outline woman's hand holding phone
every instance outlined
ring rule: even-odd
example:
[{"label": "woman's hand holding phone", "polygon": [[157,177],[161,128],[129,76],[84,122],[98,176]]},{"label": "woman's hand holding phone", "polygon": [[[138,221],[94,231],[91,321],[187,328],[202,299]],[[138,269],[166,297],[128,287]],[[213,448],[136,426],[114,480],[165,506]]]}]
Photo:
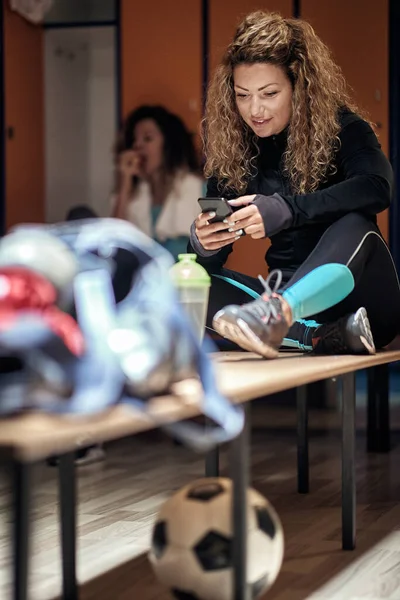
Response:
[{"label": "woman's hand holding phone", "polygon": [[243,231],[234,231],[229,227],[227,220],[211,223],[208,221],[212,219],[216,216],[215,210],[207,213],[201,213],[197,218],[195,222],[195,231],[198,239],[205,250],[217,250],[236,241],[241,237]]},{"label": "woman's hand holding phone", "polygon": [[234,230],[243,230],[254,239],[261,239],[266,237],[264,222],[257,206],[253,203],[256,195],[246,195],[233,200],[228,201],[231,207],[234,207],[235,211],[233,215],[228,218],[228,225]]}]

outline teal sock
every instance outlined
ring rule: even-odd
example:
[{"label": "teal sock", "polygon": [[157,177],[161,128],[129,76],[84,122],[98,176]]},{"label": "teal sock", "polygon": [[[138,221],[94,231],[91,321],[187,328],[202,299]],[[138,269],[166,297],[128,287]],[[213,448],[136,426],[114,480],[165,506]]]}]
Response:
[{"label": "teal sock", "polygon": [[282,296],[288,303],[291,308],[294,322],[295,321],[323,311],[337,304],[349,295],[354,288],[354,279],[350,270],[344,264],[330,263],[316,268],[283,292]]}]

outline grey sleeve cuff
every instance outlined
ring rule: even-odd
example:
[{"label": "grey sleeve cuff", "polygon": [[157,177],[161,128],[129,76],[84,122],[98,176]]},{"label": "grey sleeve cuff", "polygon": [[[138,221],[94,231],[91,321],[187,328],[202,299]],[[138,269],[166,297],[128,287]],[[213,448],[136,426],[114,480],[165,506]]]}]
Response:
[{"label": "grey sleeve cuff", "polygon": [[257,194],[254,200],[254,203],[258,208],[264,223],[266,237],[269,237],[291,226],[293,221],[293,216],[288,204],[279,194],[276,193],[271,196],[266,196]]},{"label": "grey sleeve cuff", "polygon": [[195,230],[195,225],[196,224],[192,223],[190,231],[190,243],[196,254],[202,257],[209,257],[218,254],[219,250],[208,250],[204,249],[197,237]]}]

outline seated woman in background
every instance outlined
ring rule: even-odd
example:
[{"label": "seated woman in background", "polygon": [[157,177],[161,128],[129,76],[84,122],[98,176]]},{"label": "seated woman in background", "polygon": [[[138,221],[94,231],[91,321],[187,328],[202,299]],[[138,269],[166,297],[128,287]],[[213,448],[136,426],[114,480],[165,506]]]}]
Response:
[{"label": "seated woman in background", "polygon": [[112,216],[129,220],[146,234],[156,240],[176,258],[178,254],[186,252],[191,224],[198,213],[197,199],[203,194],[203,181],[198,173],[198,162],[192,138],[181,119],[161,106],[141,106],[128,115],[125,121],[121,138],[116,150],[117,178],[117,189],[113,201]]}]

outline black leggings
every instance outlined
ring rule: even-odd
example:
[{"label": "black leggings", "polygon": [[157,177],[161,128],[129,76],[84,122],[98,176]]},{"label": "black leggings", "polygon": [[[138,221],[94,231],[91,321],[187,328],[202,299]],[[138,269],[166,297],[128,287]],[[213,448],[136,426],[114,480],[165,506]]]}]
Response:
[{"label": "black leggings", "polygon": [[[400,288],[397,273],[389,250],[376,225],[358,213],[349,213],[337,221],[328,228],[313,251],[306,260],[284,284],[281,291],[289,287],[319,266],[330,263],[344,263],[352,272],[355,282],[355,288],[344,300],[325,311],[308,317],[319,323],[333,322],[339,318],[356,311],[362,306],[366,308],[376,346],[381,348],[391,342],[400,331]],[[244,304],[252,299],[248,293],[214,276],[212,282],[207,320],[207,326],[211,328],[213,315],[220,309],[228,304]],[[263,287],[259,280],[221,267],[218,271],[210,271],[211,275],[222,275],[244,285],[258,293],[262,293]],[[304,334],[295,323],[287,336],[293,339],[298,339]]]}]

